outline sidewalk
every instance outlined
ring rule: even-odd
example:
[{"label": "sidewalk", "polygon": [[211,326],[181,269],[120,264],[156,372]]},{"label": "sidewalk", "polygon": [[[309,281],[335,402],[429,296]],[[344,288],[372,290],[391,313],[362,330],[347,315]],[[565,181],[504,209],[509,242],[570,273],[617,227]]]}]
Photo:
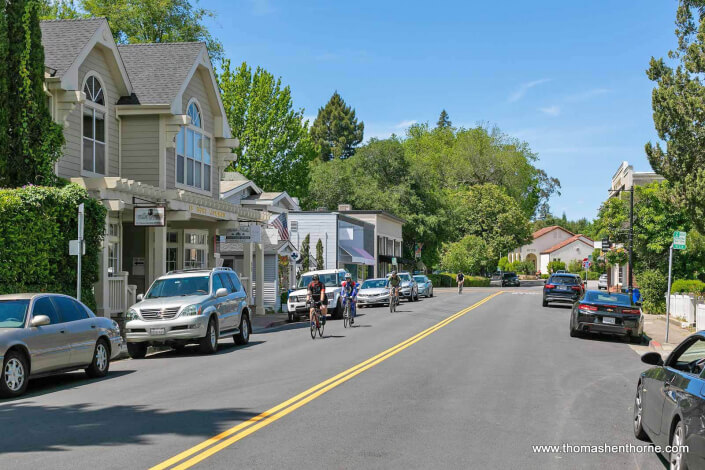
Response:
[{"label": "sidewalk", "polygon": [[251,319],[252,333],[258,333],[268,328],[272,328],[278,326],[285,325],[288,321],[288,313],[269,313],[271,314],[259,315],[253,315]]},{"label": "sidewalk", "polygon": [[693,332],[689,330],[681,328],[680,321],[671,319],[669,330],[669,342],[665,343],[666,323],[665,315],[655,315],[643,314],[644,320],[644,334],[649,338],[649,349],[661,353],[669,353],[681,342]]}]

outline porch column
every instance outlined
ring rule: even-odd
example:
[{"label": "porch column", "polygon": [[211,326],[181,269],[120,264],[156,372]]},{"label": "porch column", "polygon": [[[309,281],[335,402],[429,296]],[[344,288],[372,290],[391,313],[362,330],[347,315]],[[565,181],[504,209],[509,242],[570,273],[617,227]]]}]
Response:
[{"label": "porch column", "polygon": [[252,275],[252,243],[243,243],[243,277],[246,277],[246,281],[243,281],[245,288],[247,296],[247,305],[252,305],[252,286],[253,282]]},{"label": "porch column", "polygon": [[[96,302],[96,315],[110,318],[111,315],[109,305],[109,284],[108,277],[109,255],[108,242],[105,238],[101,244],[101,250],[99,254],[99,278],[94,287]],[[105,234],[109,234],[109,216],[106,216],[105,223]]]},{"label": "porch column", "polygon": [[258,315],[265,315],[264,304],[264,244],[260,243],[255,244],[255,258],[256,266],[255,270],[256,280],[255,284],[256,286],[255,313]]},{"label": "porch column", "polygon": [[166,227],[149,227],[147,233],[147,242],[149,265],[149,273],[146,287],[150,285],[158,277],[166,273],[166,237],[167,231]]},{"label": "porch column", "polygon": [[209,244],[207,264],[208,268],[218,267],[215,250],[216,245],[215,240],[218,233],[217,226],[215,223],[208,225],[208,246]]}]

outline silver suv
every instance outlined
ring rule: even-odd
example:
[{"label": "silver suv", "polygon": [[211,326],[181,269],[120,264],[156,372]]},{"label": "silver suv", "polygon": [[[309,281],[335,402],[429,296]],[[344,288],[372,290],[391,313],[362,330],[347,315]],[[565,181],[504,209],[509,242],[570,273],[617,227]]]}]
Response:
[{"label": "silver suv", "polygon": [[179,351],[187,344],[199,344],[201,352],[209,354],[216,352],[219,337],[232,336],[236,344],[243,345],[248,343],[251,329],[250,316],[246,300],[246,294],[236,273],[228,268],[171,271],[155,280],[144,297],[138,296],[139,301],[127,311],[125,327],[128,353],[133,358],[144,358],[148,345],[170,346]]}]

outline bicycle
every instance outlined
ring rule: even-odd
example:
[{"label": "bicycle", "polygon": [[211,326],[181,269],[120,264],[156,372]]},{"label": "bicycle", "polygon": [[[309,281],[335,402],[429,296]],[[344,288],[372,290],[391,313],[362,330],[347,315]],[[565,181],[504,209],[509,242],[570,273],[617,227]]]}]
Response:
[{"label": "bicycle", "polygon": [[[322,337],[325,325],[325,320],[322,316],[320,308],[320,305],[317,301],[314,305],[314,311],[313,316],[310,322],[310,332],[312,339],[316,339],[316,331],[321,338]],[[310,302],[307,304],[310,305]]]},{"label": "bicycle", "polygon": [[458,294],[461,295],[462,293],[464,283],[458,283]]},{"label": "bicycle", "polygon": [[347,329],[348,325],[352,328],[353,321],[352,306],[353,301],[351,297],[345,297],[343,303],[344,301],[344,309],[343,313],[344,327]]},{"label": "bicycle", "polygon": [[392,287],[390,290],[391,290],[390,295],[390,299],[389,303],[390,313],[394,313],[399,302],[398,292],[397,288]]}]

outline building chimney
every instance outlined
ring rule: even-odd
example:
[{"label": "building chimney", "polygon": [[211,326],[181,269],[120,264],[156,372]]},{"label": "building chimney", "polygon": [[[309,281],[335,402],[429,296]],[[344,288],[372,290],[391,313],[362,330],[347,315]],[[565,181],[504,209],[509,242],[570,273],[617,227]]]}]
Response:
[{"label": "building chimney", "polygon": [[352,209],[352,205],[348,204],[339,204],[338,207],[338,211],[351,211]]}]

